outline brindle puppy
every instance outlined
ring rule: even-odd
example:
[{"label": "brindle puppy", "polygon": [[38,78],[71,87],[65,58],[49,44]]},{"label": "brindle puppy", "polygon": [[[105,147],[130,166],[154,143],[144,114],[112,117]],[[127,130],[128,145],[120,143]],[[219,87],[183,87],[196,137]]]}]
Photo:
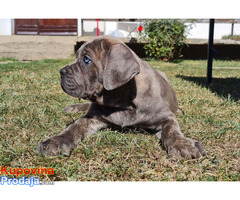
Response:
[{"label": "brindle puppy", "polygon": [[76,104],[68,107],[64,110],[66,113],[83,111],[88,109],[87,114],[70,125],[60,135],[52,137],[40,143],[37,149],[38,153],[50,156],[57,156],[61,154],[70,154],[70,151],[85,138],[96,133],[100,129],[113,126],[126,127],[138,127],[146,129],[150,129],[154,131],[169,155],[173,157],[196,158],[206,154],[200,142],[185,137],[181,131],[177,120],[175,114],[178,110],[178,105],[176,96],[165,75],[161,72],[157,71],[147,63],[142,60],[122,42],[114,37],[104,36],[95,39],[82,45],[76,55],[76,59],[74,63],[61,69],[61,86],[66,93],[74,97],[88,99],[93,103],[89,104]]}]

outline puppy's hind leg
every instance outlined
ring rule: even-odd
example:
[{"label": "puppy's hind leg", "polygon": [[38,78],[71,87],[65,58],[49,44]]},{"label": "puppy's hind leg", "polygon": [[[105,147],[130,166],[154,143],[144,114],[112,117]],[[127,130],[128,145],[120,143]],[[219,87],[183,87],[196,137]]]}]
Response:
[{"label": "puppy's hind leg", "polygon": [[91,105],[91,103],[87,103],[85,104],[75,104],[67,106],[63,111],[64,114],[69,114],[73,113],[71,114],[78,113],[86,113],[89,109]]}]

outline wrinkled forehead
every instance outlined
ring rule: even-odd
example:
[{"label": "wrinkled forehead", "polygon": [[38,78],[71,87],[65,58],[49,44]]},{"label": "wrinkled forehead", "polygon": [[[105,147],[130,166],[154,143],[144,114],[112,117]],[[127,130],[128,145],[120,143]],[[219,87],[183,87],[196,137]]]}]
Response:
[{"label": "wrinkled forehead", "polygon": [[77,50],[76,55],[76,59],[79,59],[80,57],[83,53],[83,51],[86,45],[86,43],[82,44],[84,45],[80,45],[82,46]]},{"label": "wrinkled forehead", "polygon": [[101,36],[97,38],[83,44],[79,49],[76,54],[76,58],[79,59],[80,59],[80,57],[86,54],[91,55],[89,56],[93,55],[93,56],[98,54],[102,52],[103,51],[107,50],[109,47],[110,46],[116,44],[123,43],[122,41],[116,38],[109,36]]},{"label": "wrinkled forehead", "polygon": [[78,59],[79,60],[82,56],[87,55],[91,57],[95,56],[98,53],[100,53],[98,52],[103,50],[98,47],[99,46],[99,42],[95,40],[93,41],[84,43],[79,49],[76,54],[76,59]]}]

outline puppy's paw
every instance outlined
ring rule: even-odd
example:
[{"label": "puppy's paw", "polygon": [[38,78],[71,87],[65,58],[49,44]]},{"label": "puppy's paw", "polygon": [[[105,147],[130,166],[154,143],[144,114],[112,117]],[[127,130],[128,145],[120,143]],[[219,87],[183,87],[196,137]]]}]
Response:
[{"label": "puppy's paw", "polygon": [[167,147],[166,145],[167,152],[168,154],[171,159],[183,158],[188,159],[195,159],[206,155],[206,153],[202,146],[202,144],[198,141],[187,138],[182,138],[171,141],[169,141]]},{"label": "puppy's paw", "polygon": [[55,136],[48,139],[47,139],[39,144],[36,150],[36,153],[41,155],[52,156],[69,155],[71,151],[73,146],[68,139],[69,138],[64,137],[60,135],[61,136]]},{"label": "puppy's paw", "polygon": [[74,105],[70,105],[65,108],[64,107],[63,113],[66,114],[72,114],[80,112],[79,111],[78,107],[80,106],[77,104],[72,104]]},{"label": "puppy's paw", "polygon": [[75,104],[67,106],[63,111],[64,114],[69,114],[80,113],[87,112],[91,105],[90,103],[85,103],[87,104]]}]

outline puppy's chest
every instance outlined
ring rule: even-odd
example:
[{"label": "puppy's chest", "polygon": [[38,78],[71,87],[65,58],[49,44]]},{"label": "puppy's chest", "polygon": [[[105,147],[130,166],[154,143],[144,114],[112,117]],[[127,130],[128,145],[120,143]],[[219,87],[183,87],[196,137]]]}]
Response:
[{"label": "puppy's chest", "polygon": [[153,112],[143,112],[139,110],[135,109],[131,110],[118,110],[110,109],[110,111],[109,111],[102,116],[105,120],[112,124],[122,127],[133,127],[150,128],[154,128],[158,122],[158,118],[157,113]]}]

